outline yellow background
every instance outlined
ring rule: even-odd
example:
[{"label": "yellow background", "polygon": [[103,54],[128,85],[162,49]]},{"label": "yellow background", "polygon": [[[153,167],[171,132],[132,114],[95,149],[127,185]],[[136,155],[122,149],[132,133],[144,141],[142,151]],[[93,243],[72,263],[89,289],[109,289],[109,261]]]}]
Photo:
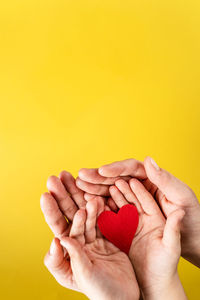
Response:
[{"label": "yellow background", "polygon": [[[113,161],[133,157],[143,160],[146,155],[152,155],[160,166],[164,167],[189,184],[200,198],[199,177],[200,161],[199,157],[200,149],[199,133],[200,125],[200,0],[156,0],[152,1],[140,0],[17,0],[0,2],[0,196],[1,204],[0,231],[0,273],[1,299],[85,299],[83,296],[60,287],[43,266],[43,257],[48,249],[53,236],[44,221],[39,204],[40,194],[46,190],[46,179],[51,173],[56,175],[64,168],[76,175],[80,167],[95,167]],[[190,299],[199,299],[200,289],[199,281],[200,271],[190,264],[182,260],[179,269],[183,284]]]}]

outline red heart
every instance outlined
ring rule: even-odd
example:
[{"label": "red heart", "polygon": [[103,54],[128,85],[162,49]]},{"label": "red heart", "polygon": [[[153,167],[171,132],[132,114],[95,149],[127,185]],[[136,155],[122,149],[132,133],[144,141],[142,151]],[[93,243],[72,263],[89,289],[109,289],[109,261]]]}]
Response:
[{"label": "red heart", "polygon": [[106,211],[102,212],[98,218],[98,225],[101,232],[106,238],[122,251],[128,254],[133,239],[138,226],[139,218],[138,213],[136,207],[130,204],[129,204],[122,207],[117,214],[111,211]]}]

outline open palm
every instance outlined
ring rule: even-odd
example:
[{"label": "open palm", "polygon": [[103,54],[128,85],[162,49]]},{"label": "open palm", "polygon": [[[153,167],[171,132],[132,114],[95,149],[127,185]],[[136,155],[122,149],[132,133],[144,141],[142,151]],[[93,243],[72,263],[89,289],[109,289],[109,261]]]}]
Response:
[{"label": "open palm", "polygon": [[129,256],[135,269],[139,284],[144,294],[149,287],[156,286],[159,281],[159,283],[166,282],[169,278],[173,278],[176,273],[176,268],[181,251],[180,244],[180,235],[179,224],[184,214],[183,210],[177,210],[168,216],[167,223],[159,208],[152,196],[144,187],[142,183],[135,179],[130,179],[130,186],[125,180],[118,180],[115,184],[116,186],[110,187],[110,192],[114,201],[119,208],[128,203],[133,203],[137,208],[139,215],[139,224],[129,252]]},{"label": "open palm", "polygon": [[[103,238],[96,226],[96,219],[99,212],[97,200],[87,202],[86,210],[82,209],[78,210],[74,217],[69,237],[62,237],[60,246],[59,240],[54,241],[56,261],[56,265],[54,267],[54,255],[51,254],[51,250],[46,256],[45,263],[50,272],[52,273],[59,283],[66,287],[81,291],[91,299],[139,299],[139,290],[132,265],[127,255],[121,251],[108,241]],[[67,249],[69,257],[65,256],[61,246]],[[58,261],[58,251],[60,254],[60,261]]]}]

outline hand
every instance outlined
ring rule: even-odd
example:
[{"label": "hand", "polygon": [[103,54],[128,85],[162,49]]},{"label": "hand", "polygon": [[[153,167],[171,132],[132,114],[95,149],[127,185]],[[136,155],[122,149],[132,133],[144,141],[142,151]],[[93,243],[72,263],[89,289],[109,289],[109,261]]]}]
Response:
[{"label": "hand", "polygon": [[143,163],[137,160],[133,159],[127,159],[127,160],[111,163],[113,164],[105,165],[98,169],[90,169],[84,168],[80,169],[79,173],[79,177],[76,179],[76,183],[77,187],[84,191],[85,191],[84,197],[86,201],[93,199],[94,195],[99,195],[104,197],[105,203],[109,206],[111,210],[116,211],[118,210],[114,202],[110,196],[109,187],[115,183],[119,178],[123,179],[127,181],[133,177],[142,179],[146,179],[146,175]]},{"label": "hand", "polygon": [[113,164],[105,165],[98,169],[92,169],[82,168],[79,172],[79,176],[76,180],[76,185],[82,190],[89,194],[104,196],[110,196],[109,190],[109,186],[114,184],[116,180],[120,179],[128,180],[132,177],[135,177],[139,179],[147,179],[143,163],[134,159],[127,159],[127,160],[111,163]]},{"label": "hand", "polygon": [[200,268],[200,205],[194,193],[186,184],[182,182],[171,174],[163,169],[159,168],[155,162],[151,158],[147,157],[144,162],[144,166],[149,179],[157,188],[155,191],[155,197],[159,204],[166,217],[167,217],[173,212],[178,209],[182,209],[186,212],[181,226],[181,253],[183,257]]},{"label": "hand", "polygon": [[[97,201],[93,200],[88,202],[86,206],[86,211],[83,209],[78,210],[74,217],[70,233],[70,237],[63,237],[61,240],[62,247],[58,239],[54,240],[49,252],[45,258],[45,264],[49,270],[60,284],[65,287],[83,292],[89,299],[101,300],[120,299],[129,300],[139,299],[139,290],[132,265],[126,254],[121,251],[102,237],[96,226],[96,220],[97,216],[104,208],[103,201],[100,206]],[[62,246],[68,251],[69,259],[65,256],[63,251]]]},{"label": "hand", "polygon": [[[152,164],[151,158],[147,157],[144,162],[144,164],[133,159],[126,160],[106,165],[98,169],[81,169],[79,173],[79,178],[76,184],[86,192],[85,197],[86,200],[91,198],[90,194],[96,193],[103,196],[109,196],[109,185],[113,184],[119,176],[129,176],[141,178],[144,185],[155,198],[158,202],[163,212],[166,217],[172,212],[176,210],[177,208],[184,209],[185,215],[181,229],[181,253],[183,257],[197,266],[200,267],[200,250],[199,246],[200,242],[200,206],[196,197],[192,190],[185,184],[166,171],[156,167],[154,163]],[[116,208],[110,199],[108,203],[112,210],[116,210]]]},{"label": "hand", "polygon": [[86,206],[86,202],[84,198],[84,193],[75,185],[75,180],[71,174],[65,171],[60,173],[59,178],[55,176],[50,176],[47,182],[47,187],[50,193],[44,193],[41,197],[41,208],[43,212],[45,219],[55,236],[60,238],[64,236],[68,236],[70,228],[70,222],[73,218],[78,209]]},{"label": "hand", "polygon": [[181,252],[180,237],[180,227],[181,221],[184,215],[184,210],[178,209],[169,214],[167,221],[163,216],[157,204],[150,193],[145,188],[142,183],[135,179],[130,179],[130,185],[124,180],[117,180],[114,186],[110,186],[110,193],[116,204],[119,208],[129,203],[136,205],[139,215],[139,224],[129,252],[129,256],[135,270],[139,285],[141,289],[144,299],[186,299],[184,292],[177,273],[177,266]]}]

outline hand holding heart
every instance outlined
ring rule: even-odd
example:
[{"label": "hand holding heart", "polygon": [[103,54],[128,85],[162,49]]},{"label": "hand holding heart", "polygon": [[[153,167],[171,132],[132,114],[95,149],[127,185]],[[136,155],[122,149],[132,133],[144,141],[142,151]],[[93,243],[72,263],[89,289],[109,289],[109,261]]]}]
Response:
[{"label": "hand holding heart", "polygon": [[[47,255],[46,264],[50,271],[60,283],[70,288],[75,289],[86,286],[86,282],[83,283],[79,282],[78,286],[72,284],[72,280],[69,275],[74,271],[78,277],[82,272],[80,267],[74,263],[73,253],[76,253],[75,249],[79,249],[77,243],[73,244],[73,239],[67,240],[64,238],[69,236],[73,237],[73,228],[77,228],[75,218],[77,210],[85,206],[87,200],[89,199],[97,203],[99,212],[105,210],[99,218],[99,226],[105,236],[120,249],[129,255],[130,260],[136,273],[139,284],[144,298],[151,299],[160,299],[160,292],[162,291],[162,299],[186,299],[177,274],[177,265],[179,258],[181,249],[180,244],[180,224],[184,215],[184,211],[176,208],[168,212],[166,221],[152,195],[158,190],[148,179],[143,180],[143,184],[135,179],[130,180],[130,176],[134,176],[137,173],[140,178],[144,178],[143,168],[139,162],[132,164],[132,173],[128,166],[120,168],[117,163],[118,172],[120,172],[125,181],[118,178],[110,178],[104,179],[104,185],[98,187],[98,193],[101,195],[84,194],[79,187],[76,186],[75,181],[69,173],[63,171],[60,175],[60,178],[52,177],[48,180],[48,187],[51,193],[43,195],[41,201],[41,205],[47,222],[56,236],[63,241],[71,259],[71,264],[69,269],[69,263],[63,255],[62,248],[58,240],[54,240],[54,250],[61,254],[59,262],[55,265],[55,255],[53,261],[53,255]],[[99,247],[102,243],[97,242],[93,243],[94,247],[88,256],[88,233],[90,229],[83,233],[75,234],[75,240],[82,244],[83,238],[80,236],[85,236],[85,242],[84,250],[88,257],[87,262],[93,262],[92,252],[96,252],[96,246],[99,250],[103,257],[109,248],[107,245],[112,244],[107,241],[103,242],[103,248]],[[87,188],[95,190],[95,182],[101,179],[94,169],[90,173],[92,183],[85,183]],[[113,226],[101,229],[105,219],[103,216],[113,215],[114,217]],[[117,208],[121,208],[117,215],[110,211],[109,207],[105,206],[103,195],[110,195],[109,202],[115,212]],[[100,283],[109,275],[98,271]],[[90,217],[86,217],[85,223],[87,228],[91,222]],[[97,229],[96,236],[96,241],[104,239],[99,234]],[[111,281],[115,273],[110,273],[110,281],[115,285],[117,280]],[[116,237],[117,231],[108,230],[114,228],[118,227],[119,238]],[[132,279],[135,285],[136,290],[137,284],[133,275]],[[72,224],[66,221],[66,216],[69,221],[73,220]],[[129,213],[124,213],[129,206]],[[57,265],[61,265],[63,269],[59,269]],[[94,286],[98,287],[94,278]],[[90,289],[88,286],[88,295],[90,295]],[[70,252],[71,246],[75,250]],[[113,171],[116,173],[116,164]],[[111,299],[109,296],[102,299]],[[129,275],[124,273],[125,278]],[[129,184],[125,182],[129,179]],[[177,290],[180,294],[175,294]],[[114,233],[114,239],[112,235],[113,231]],[[158,193],[161,198],[162,194]],[[90,273],[90,277],[94,273]],[[112,263],[110,267],[112,270]]]},{"label": "hand holding heart", "polygon": [[[129,203],[134,204],[137,208],[139,215],[139,223],[129,251],[129,257],[134,267],[140,287],[144,297],[148,295],[155,295],[157,289],[162,289],[169,297],[169,284],[174,281],[179,282],[177,272],[177,266],[179,259],[181,250],[180,241],[180,225],[184,214],[184,210],[178,210],[174,212],[165,220],[165,219],[152,196],[144,187],[142,183],[135,179],[131,179],[129,184],[123,180],[116,181],[115,186],[110,187],[110,193],[116,205],[120,208]],[[162,299],[165,299],[164,294]]]},{"label": "hand holding heart", "polygon": [[[102,300],[102,299],[109,300],[121,299],[122,300],[139,300],[139,290],[134,271],[130,262],[126,254],[121,251],[108,241],[104,239],[96,227],[96,218],[104,206],[101,198],[101,201],[89,201],[86,206],[86,209],[81,209],[77,211],[74,217],[70,231],[69,237],[62,237],[61,241],[61,246],[58,239],[54,239],[49,253],[46,255],[45,262],[46,266],[60,284],[68,288],[81,291],[85,293],[89,299]],[[62,244],[67,251],[71,261],[67,260],[62,249]]]},{"label": "hand holding heart", "polygon": [[[144,163],[133,159],[129,159],[112,163],[101,167],[97,169],[81,169],[79,172],[79,176],[77,179],[77,186],[86,192],[84,196],[86,200],[90,199],[93,194],[101,196],[110,196],[109,187],[115,183],[118,178],[126,179],[132,177],[141,179],[146,189],[150,192],[157,202],[165,215],[167,217],[178,209],[183,209],[185,212],[185,216],[182,223],[181,230],[181,255],[186,259],[198,267],[200,267],[200,250],[199,246],[200,242],[200,206],[197,198],[192,190],[187,185],[165,170],[161,168],[148,156],[144,161]],[[112,199],[108,198],[108,204],[113,211],[115,211],[116,207]]]},{"label": "hand holding heart", "polygon": [[113,244],[122,251],[126,253],[128,256],[130,248],[138,226],[138,223],[139,219],[137,210],[135,206],[131,205],[125,205],[119,210],[118,214],[114,214],[116,213],[110,211],[106,211],[102,212],[98,218],[98,226],[102,234]]}]

